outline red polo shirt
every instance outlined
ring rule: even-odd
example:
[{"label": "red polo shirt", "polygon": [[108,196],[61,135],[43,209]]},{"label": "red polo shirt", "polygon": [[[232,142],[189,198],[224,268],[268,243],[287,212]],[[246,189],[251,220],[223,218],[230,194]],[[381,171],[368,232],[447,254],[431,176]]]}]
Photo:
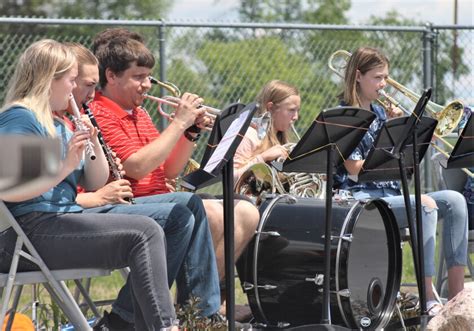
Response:
[{"label": "red polo shirt", "polygon": [[[147,112],[143,109],[139,107],[133,109],[132,114],[128,113],[117,104],[97,91],[94,100],[88,105],[94,114],[106,143],[117,155],[120,159],[124,162],[133,154],[159,137],[159,133]],[[150,173],[145,177],[139,180],[126,177],[131,183],[132,189],[135,197],[145,196],[170,192],[166,186],[163,166],[161,165]]]}]

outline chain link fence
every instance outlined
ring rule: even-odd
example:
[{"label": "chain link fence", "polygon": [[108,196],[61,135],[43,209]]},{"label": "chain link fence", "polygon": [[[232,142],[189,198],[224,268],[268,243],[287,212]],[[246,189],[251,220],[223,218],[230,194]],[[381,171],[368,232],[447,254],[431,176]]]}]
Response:
[{"label": "chain link fence", "polygon": [[[296,129],[301,135],[320,111],[337,105],[342,86],[340,76],[329,69],[328,60],[334,52],[341,49],[352,51],[361,46],[371,46],[381,48],[391,59],[390,76],[415,93],[420,95],[424,87],[434,86],[434,96],[432,100],[441,105],[458,98],[466,105],[474,105],[474,42],[474,26],[333,26],[329,25],[225,23],[189,23],[154,21],[121,21],[57,19],[0,18],[0,68],[4,78],[0,83],[0,98],[2,102],[9,78],[20,53],[34,41],[45,38],[50,38],[66,42],[78,42],[90,47],[94,35],[105,28],[115,26],[127,27],[144,35],[148,47],[156,54],[157,64],[154,69],[154,77],[171,82],[183,92],[189,91],[203,96],[207,105],[218,108],[223,108],[230,103],[238,101],[245,103],[253,101],[260,88],[271,79],[285,80],[299,87],[302,99],[302,107]],[[424,178],[424,188],[429,191],[433,188],[430,165],[426,163]],[[154,110],[155,104],[145,104],[160,129],[167,125]],[[390,91],[409,110],[415,104],[397,91]],[[205,139],[201,139],[193,157],[200,161],[205,145]],[[159,96],[166,92],[155,87],[150,94]]]}]

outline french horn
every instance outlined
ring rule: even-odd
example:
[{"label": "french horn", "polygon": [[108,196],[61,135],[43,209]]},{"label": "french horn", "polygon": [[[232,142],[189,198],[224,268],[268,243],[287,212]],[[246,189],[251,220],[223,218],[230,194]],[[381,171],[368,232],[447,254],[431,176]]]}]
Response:
[{"label": "french horn", "polygon": [[[248,168],[237,181],[234,188],[235,192],[246,196],[255,202],[258,207],[266,194],[288,194],[299,197],[305,197],[317,199],[325,199],[326,180],[323,175],[313,173],[283,172],[279,172],[268,164],[264,163],[256,163]],[[291,151],[295,143],[283,145],[287,150]]]}]

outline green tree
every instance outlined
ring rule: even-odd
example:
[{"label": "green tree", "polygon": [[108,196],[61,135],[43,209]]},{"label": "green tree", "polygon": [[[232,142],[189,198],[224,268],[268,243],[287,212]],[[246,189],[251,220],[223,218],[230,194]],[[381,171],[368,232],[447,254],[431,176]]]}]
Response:
[{"label": "green tree", "polygon": [[171,0],[142,0],[138,1],[120,0],[71,0],[67,1],[59,0],[31,0],[27,1],[19,0],[5,0],[0,3],[0,16],[52,17],[90,18],[99,19],[158,19],[164,15],[170,8],[172,4]]},{"label": "green tree", "polygon": [[[464,49],[455,44],[455,35],[456,31],[440,31],[433,31],[434,45],[434,50],[431,60],[434,85],[434,100],[442,106],[456,97],[456,92],[453,88],[451,82],[462,78],[470,73],[470,69],[463,59]],[[392,60],[391,69],[391,76],[405,86],[416,88],[415,92],[419,94],[422,86],[423,64],[422,52],[420,46],[420,35],[413,33],[393,34],[391,38],[383,41],[381,46],[387,53]],[[376,25],[425,26],[424,22],[403,18],[400,14],[395,11],[391,11],[383,18],[372,17],[371,21]],[[415,61],[406,61],[408,53]]]},{"label": "green tree", "polygon": [[120,0],[74,0],[66,2],[62,0],[54,0],[57,10],[57,16],[62,17],[72,17],[110,19],[150,19],[157,20],[164,16],[170,8],[172,3],[171,0],[142,0],[138,1]]},{"label": "green tree", "polygon": [[33,0],[29,1],[15,0],[3,0],[0,4],[0,16],[28,16],[32,17],[37,16],[46,17],[48,14],[48,9],[52,4],[53,0]]},{"label": "green tree", "polygon": [[332,24],[344,24],[348,22],[343,13],[350,9],[350,0],[307,0],[301,1],[287,0],[283,1],[261,0],[241,0],[239,11],[240,18],[244,21],[259,22],[283,22],[288,23],[292,22],[305,23]]}]

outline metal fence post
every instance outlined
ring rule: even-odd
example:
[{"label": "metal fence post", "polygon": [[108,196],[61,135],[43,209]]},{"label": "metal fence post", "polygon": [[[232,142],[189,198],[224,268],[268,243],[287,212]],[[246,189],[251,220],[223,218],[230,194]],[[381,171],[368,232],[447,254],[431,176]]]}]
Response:
[{"label": "metal fence post", "polygon": [[[423,45],[423,87],[426,88],[433,87],[434,85],[432,68],[433,50],[434,35],[433,28],[431,23],[426,23],[426,29],[423,33],[422,41]],[[434,190],[432,174],[433,170],[432,163],[428,161],[431,160],[431,151],[432,150],[428,149],[425,155],[424,160],[424,184],[426,192],[430,192]]]},{"label": "metal fence post", "polygon": [[[161,82],[166,82],[166,62],[165,55],[166,51],[165,47],[165,39],[164,34],[165,24],[163,21],[162,24],[158,26],[159,53],[159,61],[160,65],[159,72],[159,78]],[[158,122],[158,128],[161,133],[167,126],[167,121],[162,115]],[[160,97],[165,95],[165,89],[160,85]]]}]

